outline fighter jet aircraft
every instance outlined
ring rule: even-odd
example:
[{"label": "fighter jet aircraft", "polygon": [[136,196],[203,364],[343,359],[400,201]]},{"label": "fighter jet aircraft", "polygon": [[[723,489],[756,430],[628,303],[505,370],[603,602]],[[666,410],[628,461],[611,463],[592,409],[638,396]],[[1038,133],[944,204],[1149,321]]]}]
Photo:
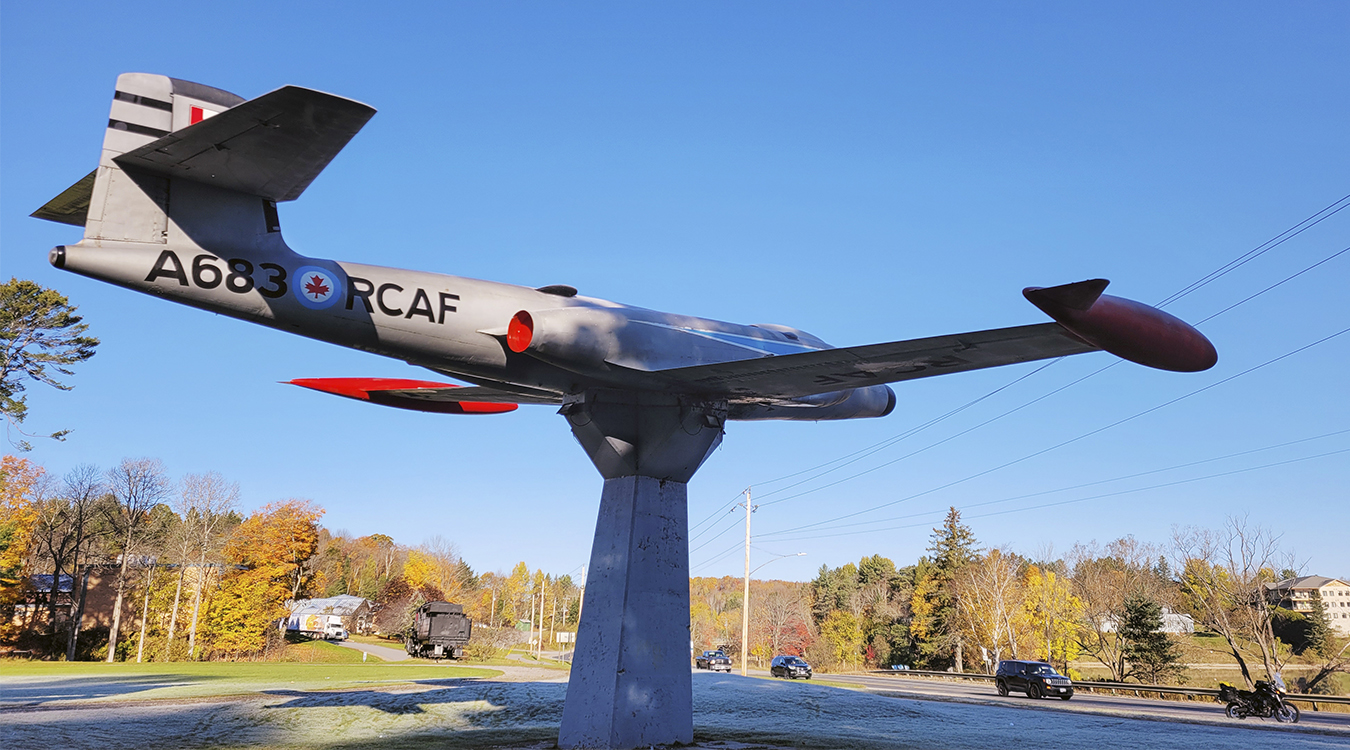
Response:
[{"label": "fighter jet aircraft", "polygon": [[674,394],[716,407],[729,420],[822,420],[886,416],[897,403],[888,383],[1100,350],[1149,366],[1176,371],[1204,371],[1217,361],[1215,349],[1201,333],[1171,315],[1143,304],[1102,294],[1108,282],[1100,279],[1022,291],[1052,322],[837,349],[808,332],[781,325],[743,325],[645,309],[580,295],[568,285],[532,287],[302,256],[282,239],[276,204],[296,199],[376,112],[365,103],[290,85],[248,101],[225,91],[160,75],[129,73],[118,77],[98,168],[32,215],[85,228],[82,241],[52,249],[49,260],[56,267],[191,306],[324,341],[402,360],[472,385],[384,378],[307,378],[290,381],[296,385],[388,406],[439,413],[490,414],[512,411],[519,404],[567,405],[593,389]]}]

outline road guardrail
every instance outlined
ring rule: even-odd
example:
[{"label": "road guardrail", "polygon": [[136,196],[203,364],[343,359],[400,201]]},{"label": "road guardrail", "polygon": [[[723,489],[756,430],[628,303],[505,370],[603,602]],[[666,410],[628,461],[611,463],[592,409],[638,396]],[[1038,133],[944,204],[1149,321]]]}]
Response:
[{"label": "road guardrail", "polygon": [[[1213,697],[1217,702],[1219,690],[1205,688],[1087,680],[1083,681],[1075,680],[1073,684],[1076,691],[1103,692],[1109,691],[1113,695],[1121,693],[1132,693],[1140,697],[1145,693],[1156,693],[1160,695],[1180,695],[1190,697]],[[995,680],[994,675],[920,670],[893,670],[871,670],[871,673],[902,677],[919,677],[955,679],[991,682]],[[1292,702],[1311,704],[1314,711],[1320,710],[1320,704],[1350,705],[1350,697],[1303,694],[1286,694],[1285,699]]]}]

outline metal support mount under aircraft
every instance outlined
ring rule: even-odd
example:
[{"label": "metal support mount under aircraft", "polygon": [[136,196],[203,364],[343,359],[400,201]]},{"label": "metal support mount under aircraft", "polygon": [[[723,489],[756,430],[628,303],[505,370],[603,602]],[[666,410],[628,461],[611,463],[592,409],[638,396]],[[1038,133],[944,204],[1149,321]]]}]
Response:
[{"label": "metal support mount under aircraft", "polygon": [[290,381],[306,388],[398,408],[453,414],[502,414],[525,404],[555,404],[605,480],[592,554],[587,595],[559,738],[559,746],[624,748],[692,741],[686,484],[721,439],[726,421],[847,419],[886,416],[896,405],[892,382],[1102,350],[1150,367],[1187,372],[1206,370],[1218,360],[1213,345],[1195,329],[1163,311],[1102,293],[1108,282],[1098,279],[1022,292],[1054,322],[835,349],[810,333],[781,325],[742,325],[639,308],[579,295],[573,286],[526,287],[445,275],[301,256],[282,239],[276,203],[296,199],[375,112],[350,99],[289,85],[248,101],[219,89],[157,75],[130,73],[118,77],[98,167],[33,215],[84,228],[83,240],[52,249],[49,260],[58,268],[220,314],[404,361],[471,384],[388,378],[312,378]]}]

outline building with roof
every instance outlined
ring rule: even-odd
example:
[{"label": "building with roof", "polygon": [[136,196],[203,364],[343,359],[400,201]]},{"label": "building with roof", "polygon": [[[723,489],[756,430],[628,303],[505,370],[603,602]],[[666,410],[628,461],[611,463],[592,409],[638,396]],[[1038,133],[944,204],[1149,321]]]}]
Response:
[{"label": "building with roof", "polygon": [[334,597],[300,600],[293,600],[288,602],[291,618],[308,615],[335,615],[342,618],[343,626],[348,632],[361,633],[369,633],[372,625],[371,604],[366,598],[352,595],[339,595]]},{"label": "building with roof", "polygon": [[[1159,632],[1177,635],[1188,634],[1193,634],[1195,630],[1194,618],[1187,614],[1176,613],[1166,607],[1161,607],[1161,614],[1162,625]],[[1109,616],[1102,619],[1101,628],[1102,632],[1116,632],[1118,622],[1116,618]]]},{"label": "building with roof", "polygon": [[1306,614],[1312,612],[1314,599],[1320,596],[1325,608],[1329,623],[1335,632],[1342,635],[1350,635],[1350,584],[1342,580],[1321,576],[1304,576],[1284,580],[1266,586],[1266,595],[1269,603]]}]

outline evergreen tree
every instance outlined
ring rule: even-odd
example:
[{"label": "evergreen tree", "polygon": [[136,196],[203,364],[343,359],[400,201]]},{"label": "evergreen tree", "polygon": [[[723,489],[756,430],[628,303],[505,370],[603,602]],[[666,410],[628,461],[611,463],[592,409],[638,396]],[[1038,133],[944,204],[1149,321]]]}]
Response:
[{"label": "evergreen tree", "polygon": [[934,530],[929,550],[933,558],[922,558],[916,570],[916,580],[911,605],[913,613],[910,630],[917,662],[930,669],[942,669],[954,665],[958,643],[954,633],[955,601],[951,592],[953,579],[959,571],[978,559],[979,553],[974,535],[970,528],[961,522],[959,510],[951,507],[942,527]]},{"label": "evergreen tree", "polygon": [[[0,284],[0,413],[16,431],[27,415],[25,388],[27,381],[44,383],[61,390],[72,389],[57,378],[72,375],[70,367],[93,356],[99,343],[98,339],[84,335],[88,328],[66,297],[30,281],[13,278],[7,283]],[[21,439],[13,444],[20,450],[27,451],[32,447]],[[48,436],[60,441],[68,431],[61,430]]]},{"label": "evergreen tree", "polygon": [[950,574],[975,561],[979,554],[975,537],[971,529],[961,522],[960,512],[951,506],[942,527],[933,531],[932,540],[928,549],[938,570],[944,573],[950,578]]},{"label": "evergreen tree", "polygon": [[1160,684],[1168,678],[1179,678],[1184,671],[1181,648],[1162,630],[1162,610],[1159,604],[1145,597],[1131,596],[1126,600],[1124,617],[1118,628],[1118,635],[1124,642],[1123,654],[1129,665],[1129,673],[1147,684]]},{"label": "evergreen tree", "polygon": [[1311,612],[1305,616],[1307,625],[1304,634],[1305,644],[1303,650],[1309,650],[1318,655],[1324,657],[1330,656],[1330,652],[1333,641],[1333,635],[1325,603],[1322,598],[1319,591],[1314,590],[1311,605]]}]

